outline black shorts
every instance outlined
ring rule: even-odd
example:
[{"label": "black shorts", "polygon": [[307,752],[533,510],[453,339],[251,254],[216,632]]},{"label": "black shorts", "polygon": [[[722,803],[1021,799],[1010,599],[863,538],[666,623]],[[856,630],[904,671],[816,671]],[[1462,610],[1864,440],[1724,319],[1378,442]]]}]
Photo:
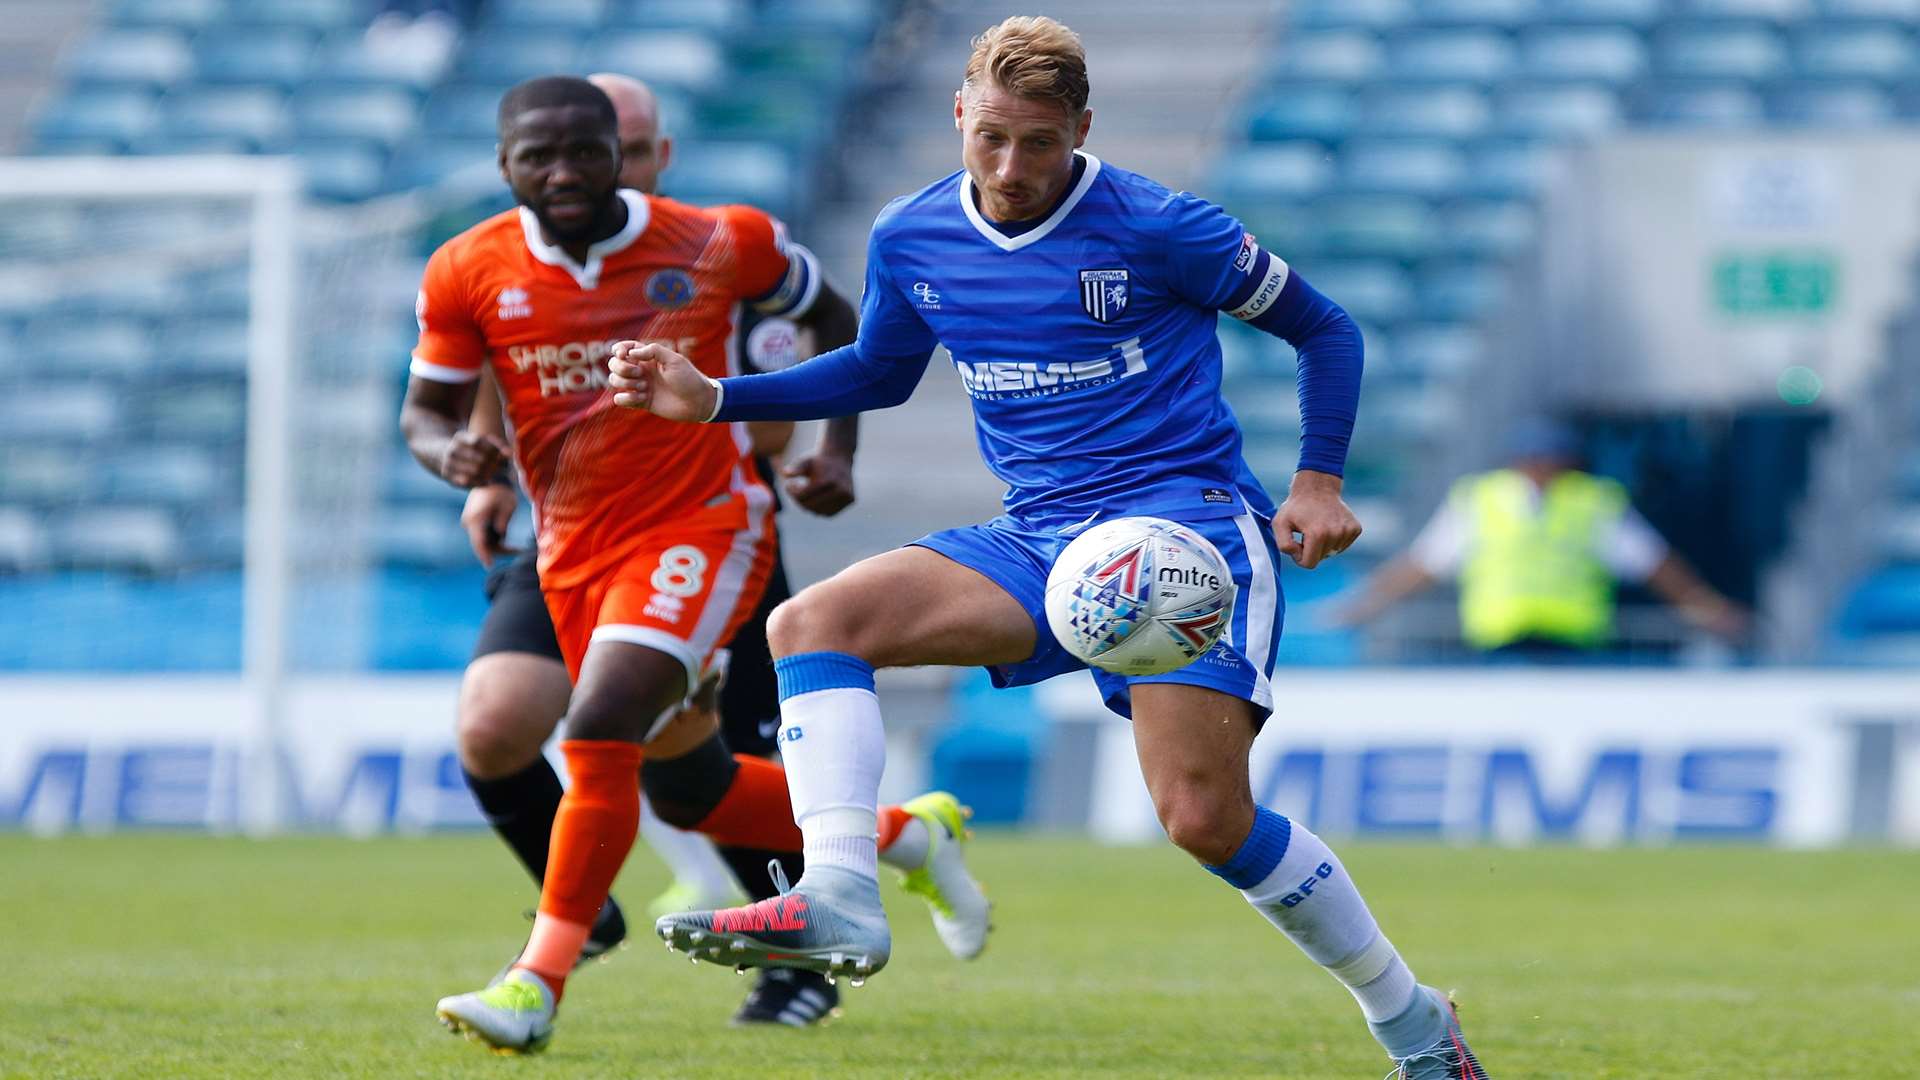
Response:
[{"label": "black shorts", "polygon": [[[766,620],[772,609],[791,595],[783,559],[776,544],[774,566],[761,605],[727,645],[732,658],[720,702],[721,730],[730,750],[765,757],[776,752],[780,701],[766,634]],[[485,586],[490,605],[482,623],[472,659],[501,652],[525,652],[564,662],[538,579],[535,553],[529,552],[491,568]]]}]

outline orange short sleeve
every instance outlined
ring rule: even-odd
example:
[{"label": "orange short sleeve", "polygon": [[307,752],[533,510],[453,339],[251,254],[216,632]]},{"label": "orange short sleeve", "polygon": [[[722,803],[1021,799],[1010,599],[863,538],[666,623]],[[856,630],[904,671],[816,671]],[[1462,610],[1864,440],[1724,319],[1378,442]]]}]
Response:
[{"label": "orange short sleeve", "polygon": [[420,333],[410,367],[411,375],[442,382],[466,382],[478,377],[489,354],[484,334],[475,320],[466,285],[459,275],[450,245],[442,245],[428,261],[416,303],[416,315]]}]

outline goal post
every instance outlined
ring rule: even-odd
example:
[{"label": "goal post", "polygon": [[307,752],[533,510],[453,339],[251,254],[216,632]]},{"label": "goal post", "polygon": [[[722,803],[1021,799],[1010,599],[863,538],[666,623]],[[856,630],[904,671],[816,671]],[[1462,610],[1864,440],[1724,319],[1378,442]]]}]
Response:
[{"label": "goal post", "polygon": [[[171,158],[0,158],[0,609],[0,707],[31,700],[41,726],[18,725],[0,741],[0,771],[29,795],[42,767],[9,759],[86,735],[71,724],[104,725],[94,744],[139,747],[190,738],[212,748],[205,766],[171,760],[155,774],[128,775],[120,800],[187,789],[177,770],[199,767],[209,793],[182,819],[220,829],[265,834],[310,823],[288,725],[306,685],[378,669],[378,642],[395,624],[381,619],[383,557],[446,566],[448,544],[464,548],[455,520],[457,496],[396,468],[398,407],[428,226],[458,206],[458,194],[426,190],[348,206],[311,201],[292,159],[208,156]],[[150,819],[108,806],[82,815],[88,828]],[[0,789],[0,818],[25,798]],[[395,517],[382,502],[396,496],[412,509]],[[93,771],[137,768],[104,759]]]}]

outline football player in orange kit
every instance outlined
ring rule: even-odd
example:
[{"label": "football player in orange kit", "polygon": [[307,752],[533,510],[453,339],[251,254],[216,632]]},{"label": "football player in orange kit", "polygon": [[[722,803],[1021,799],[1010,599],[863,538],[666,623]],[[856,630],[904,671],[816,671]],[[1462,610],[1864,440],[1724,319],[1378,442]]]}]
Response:
[{"label": "football player in orange kit", "polygon": [[[534,931],[510,973],[485,991],[442,999],[441,1019],[503,1050],[539,1049],[550,1038],[555,1004],[636,833],[641,758],[671,759],[715,745],[711,709],[681,707],[713,680],[712,655],[754,610],[771,568],[773,495],[752,465],[745,430],[723,424],[695,431],[614,408],[606,384],[610,343],[626,338],[667,342],[714,377],[731,373],[730,341],[739,304],[815,323],[852,322],[851,306],[823,283],[811,257],[766,214],[744,206],[704,210],[616,187],[620,162],[613,104],[586,80],[550,76],[520,84],[501,103],[501,169],[522,207],[484,222],[444,245],[429,262],[420,298],[421,333],[401,421],[410,448],[422,464],[456,485],[469,487],[497,477],[509,450],[500,440],[463,430],[481,368],[491,366],[507,404],[521,476],[534,505],[540,580],[574,687],[561,745],[573,784],[561,801]],[[694,827],[723,843],[782,850],[799,848],[781,769],[768,761],[742,757],[723,798]]]}]

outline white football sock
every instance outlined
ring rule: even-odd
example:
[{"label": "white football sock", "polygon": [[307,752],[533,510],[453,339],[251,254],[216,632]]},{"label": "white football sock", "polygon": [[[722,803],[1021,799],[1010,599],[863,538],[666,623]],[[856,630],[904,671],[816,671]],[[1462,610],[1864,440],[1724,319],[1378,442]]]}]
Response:
[{"label": "white football sock", "polygon": [[876,693],[862,688],[837,687],[798,694],[782,701],[781,747],[795,819],[803,835],[803,853],[808,866],[839,866],[870,879],[877,878],[877,813],[879,785],[885,762],[885,734]]},{"label": "white football sock", "polygon": [[1294,821],[1283,858],[1267,878],[1242,892],[1249,902],[1314,961],[1324,967],[1353,994],[1370,1023],[1401,1015],[1413,1000],[1416,984],[1412,973],[1377,924],[1339,860],[1319,838]]}]

